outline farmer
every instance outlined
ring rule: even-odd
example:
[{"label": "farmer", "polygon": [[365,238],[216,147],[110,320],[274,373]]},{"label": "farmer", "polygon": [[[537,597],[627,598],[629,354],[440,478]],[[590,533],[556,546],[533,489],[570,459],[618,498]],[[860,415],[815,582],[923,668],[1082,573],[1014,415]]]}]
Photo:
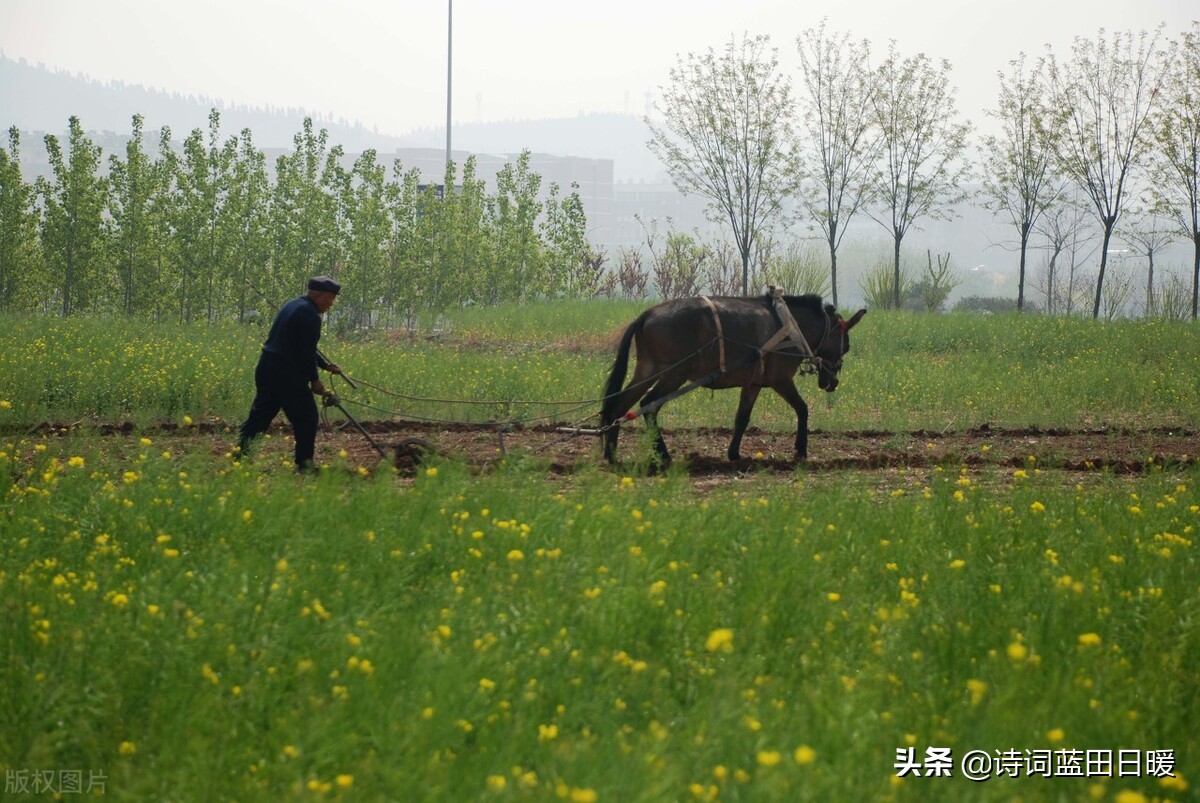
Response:
[{"label": "farmer", "polygon": [[341,285],[330,277],[316,276],[308,281],[306,294],[287,302],[277,313],[263,347],[255,372],[256,395],[246,420],[241,426],[238,447],[243,456],[248,450],[252,439],[266,431],[281,408],[292,427],[295,441],[295,464],[298,472],[312,472],[318,419],[318,411],[313,395],[329,395],[317,372],[318,367],[332,374],[342,374],[340,367],[325,360],[317,350],[322,324],[321,315],[333,307]]}]

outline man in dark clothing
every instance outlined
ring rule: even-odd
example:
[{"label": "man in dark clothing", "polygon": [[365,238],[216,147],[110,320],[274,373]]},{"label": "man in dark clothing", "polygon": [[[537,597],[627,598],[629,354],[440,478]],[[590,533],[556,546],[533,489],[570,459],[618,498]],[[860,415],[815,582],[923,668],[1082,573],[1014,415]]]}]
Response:
[{"label": "man in dark clothing", "polygon": [[298,471],[312,471],[319,417],[314,395],[325,396],[328,392],[316,372],[320,368],[332,374],[342,374],[338,365],[326,361],[317,350],[322,324],[321,315],[332,307],[341,286],[331,278],[319,276],[309,280],[306,294],[288,302],[277,313],[263,347],[255,372],[256,395],[247,418],[241,427],[238,445],[244,456],[253,438],[266,431],[281,408],[292,427],[295,441],[295,463]]}]

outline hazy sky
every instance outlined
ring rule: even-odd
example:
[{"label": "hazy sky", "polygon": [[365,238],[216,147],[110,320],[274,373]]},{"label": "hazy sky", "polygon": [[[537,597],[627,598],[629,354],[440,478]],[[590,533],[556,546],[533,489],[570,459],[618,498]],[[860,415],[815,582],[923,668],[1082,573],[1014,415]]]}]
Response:
[{"label": "hazy sky", "polygon": [[[453,116],[456,123],[575,115],[581,112],[645,112],[648,95],[665,82],[676,55],[722,47],[733,33],[769,33],[785,66],[795,67],[795,36],[828,16],[830,28],[871,40],[879,57],[893,38],[902,54],[922,53],[951,61],[962,114],[977,123],[996,97],[996,73],[1021,52],[1041,56],[1047,43],[1064,56],[1074,36],[1094,37],[1100,29],[1140,31],[1166,22],[1168,36],[1175,37],[1200,15],[1198,0],[1010,0],[1001,3],[966,0],[858,0],[854,3],[753,0],[453,0]],[[362,122],[391,135],[444,124],[446,113],[447,0],[68,0],[0,0],[0,50],[7,56],[92,76],[253,105],[290,106]]]}]

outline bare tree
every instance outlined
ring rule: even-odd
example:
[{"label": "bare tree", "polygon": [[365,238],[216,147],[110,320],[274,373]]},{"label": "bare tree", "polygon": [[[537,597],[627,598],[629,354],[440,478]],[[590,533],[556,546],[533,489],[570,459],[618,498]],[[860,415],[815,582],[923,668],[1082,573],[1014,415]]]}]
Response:
[{"label": "bare tree", "polygon": [[960,187],[967,174],[968,168],[964,153],[971,124],[959,120],[955,104],[955,91],[949,83],[950,63],[944,60],[937,66],[924,54],[902,59],[892,42],[887,59],[874,75],[880,89],[874,98],[875,121],[881,132],[881,167],[875,178],[875,191],[880,208],[870,216],[890,232],[893,242],[893,304],[898,309],[901,304],[901,279],[900,252],[902,240],[915,221],[923,217],[947,219],[953,215],[953,207],[967,197]]},{"label": "bare tree", "polygon": [[797,39],[803,89],[800,118],[804,136],[797,150],[799,165],[797,196],[805,215],[821,232],[828,246],[830,260],[829,279],[833,305],[838,305],[837,252],[851,219],[869,197],[871,172],[878,154],[879,139],[871,112],[875,90],[869,66],[870,47],[867,41],[852,42],[847,34],[826,31],[826,19],[818,28],[805,30]]},{"label": "bare tree", "polygon": [[1052,107],[1061,110],[1063,128],[1058,157],[1059,169],[1083,189],[1103,230],[1100,267],[1096,281],[1093,318],[1100,316],[1109,244],[1121,212],[1131,167],[1146,151],[1148,120],[1163,81],[1164,69],[1158,46],[1159,33],[1114,33],[1110,39],[1102,28],[1095,40],[1075,38],[1070,60],[1060,63],[1051,51],[1046,58],[1051,89]]},{"label": "bare tree", "polygon": [[1083,282],[1078,274],[1078,269],[1096,250],[1094,232],[1088,228],[1088,212],[1076,196],[1064,196],[1061,202],[1046,212],[1035,226],[1036,232],[1044,239],[1047,258],[1043,281],[1034,281],[1034,287],[1044,292],[1046,314],[1073,314],[1077,306],[1085,302],[1081,289]]},{"label": "bare tree", "polygon": [[1154,132],[1157,148],[1151,160],[1152,189],[1159,207],[1176,222],[1180,230],[1193,244],[1191,318],[1196,320],[1200,295],[1200,22],[1193,22],[1192,29],[1183,33],[1178,47],[1174,49],[1170,63],[1169,77],[1163,87],[1163,100],[1154,118]]},{"label": "bare tree", "polygon": [[772,217],[779,212],[790,174],[794,175],[790,123],[794,108],[789,79],[779,72],[777,51],[770,47],[770,37],[745,35],[739,43],[732,37],[720,55],[710,48],[706,54],[681,56],[670,72],[670,87],[662,88],[662,98],[653,105],[662,118],[661,125],[645,118],[653,136],[647,145],[665,165],[677,189],[684,193],[697,193],[708,199],[712,219],[728,221],[742,260],[742,287],[749,288],[749,268],[756,238],[766,230]]},{"label": "bare tree", "polygon": [[1054,150],[1054,117],[1045,106],[1045,90],[1038,77],[1042,73],[1040,63],[1031,74],[1026,72],[1025,54],[1010,63],[1011,75],[999,74],[1000,88],[997,110],[986,112],[1000,122],[1003,133],[984,137],[982,180],[985,204],[993,213],[1005,215],[1018,232],[1019,265],[1017,310],[1021,311],[1024,307],[1028,244],[1035,225],[1048,207],[1058,199],[1061,184],[1052,169]]},{"label": "bare tree", "polygon": [[1157,308],[1154,289],[1155,263],[1155,255],[1177,237],[1179,232],[1168,222],[1150,212],[1141,211],[1126,217],[1120,231],[1121,236],[1131,247],[1132,253],[1147,258],[1147,276],[1145,312],[1148,318],[1157,314]]}]

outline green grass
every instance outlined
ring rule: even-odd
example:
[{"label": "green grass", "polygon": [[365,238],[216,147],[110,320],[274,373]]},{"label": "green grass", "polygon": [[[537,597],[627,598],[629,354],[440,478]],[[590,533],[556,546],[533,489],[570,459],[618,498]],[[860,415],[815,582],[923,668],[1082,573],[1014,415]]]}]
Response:
[{"label": "green grass", "polygon": [[6,770],[68,768],[103,771],[113,799],[281,799],[597,800],[1057,800],[1133,791],[1178,800],[1187,795],[1152,778],[998,779],[976,785],[962,779],[894,778],[897,748],[949,747],[955,750],[1166,749],[1187,783],[1196,783],[1200,623],[1196,546],[1200,475],[1153,474],[1137,480],[1102,479],[1085,492],[1037,470],[932,471],[886,493],[848,475],[844,484],[752,479],[700,496],[682,476],[638,480],[598,471],[557,486],[516,465],[480,478],[451,462],[428,467],[409,485],[384,472],[372,478],[335,466],[313,479],[231,465],[206,454],[171,454],[147,440],[39,439],[6,443],[1,457],[0,592],[3,596],[0,763]]},{"label": "green grass", "polygon": [[[963,429],[986,423],[1007,427],[1196,426],[1200,421],[1200,330],[1185,324],[1154,321],[1099,323],[1083,319],[872,312],[856,330],[839,391],[831,396],[818,392],[811,377],[799,381],[812,409],[811,426],[820,429]],[[336,381],[343,397],[362,418],[408,417],[459,421],[518,420],[581,420],[598,414],[600,390],[613,360],[612,336],[642,308],[631,302],[575,302],[463,310],[439,340],[380,337],[365,341],[322,340],[322,348],[350,374],[375,386],[357,392]],[[0,412],[0,421],[17,423],[181,419],[235,421],[243,417],[253,394],[253,370],[263,335],[262,329],[232,325],[189,327],[111,319],[7,318],[0,334],[0,399],[12,406]],[[660,418],[665,427],[731,425],[737,395],[699,391],[671,403]],[[764,394],[754,414],[755,425],[786,430],[793,426],[792,410],[773,394]]]}]

